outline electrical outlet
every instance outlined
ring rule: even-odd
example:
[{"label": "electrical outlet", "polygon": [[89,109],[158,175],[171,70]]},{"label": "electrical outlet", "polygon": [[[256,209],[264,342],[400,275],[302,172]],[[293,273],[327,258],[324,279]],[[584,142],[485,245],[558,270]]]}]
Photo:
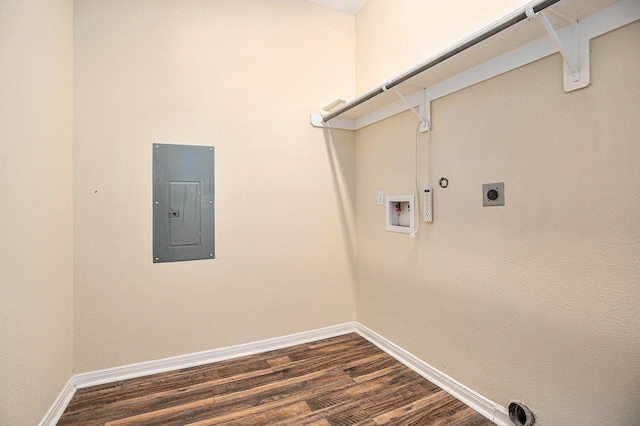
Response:
[{"label": "electrical outlet", "polygon": [[433,220],[433,212],[432,191],[431,187],[427,187],[424,191],[424,221],[430,224]]},{"label": "electrical outlet", "polygon": [[483,206],[504,206],[505,202],[504,183],[502,182],[498,182],[500,183],[483,184],[482,188],[483,196]]}]

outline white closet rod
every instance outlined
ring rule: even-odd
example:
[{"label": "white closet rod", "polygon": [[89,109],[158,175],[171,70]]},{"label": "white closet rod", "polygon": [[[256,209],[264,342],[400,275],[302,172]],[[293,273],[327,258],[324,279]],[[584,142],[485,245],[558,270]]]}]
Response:
[{"label": "white closet rod", "polygon": [[[526,10],[531,9],[531,6],[527,6],[519,13],[487,29],[481,33],[445,51],[436,57],[399,76],[380,86],[347,103],[341,108],[322,117],[322,121],[326,122],[367,101],[402,83],[436,65],[477,44],[502,31],[528,18]],[[545,0],[532,7],[534,12],[537,13],[559,2],[561,0]]]}]

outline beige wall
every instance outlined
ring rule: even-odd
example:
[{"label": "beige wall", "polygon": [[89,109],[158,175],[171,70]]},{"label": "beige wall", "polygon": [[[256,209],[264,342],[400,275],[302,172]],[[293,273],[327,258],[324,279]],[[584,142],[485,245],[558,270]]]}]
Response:
[{"label": "beige wall", "polygon": [[450,0],[370,0],[357,16],[356,25],[357,30],[356,37],[356,74],[357,92],[361,93],[369,90],[457,43],[514,11],[525,4],[530,0],[458,0],[454,3]]},{"label": "beige wall", "polygon": [[[422,226],[417,238],[384,232],[384,210],[375,206],[376,190],[405,195],[413,190],[414,117],[405,113],[354,133],[337,131],[323,133],[308,125],[308,113],[338,97],[350,96],[366,90],[441,50],[525,2],[518,0],[468,3],[452,13],[445,2],[371,0],[358,17],[294,0],[189,0],[84,0],[72,1],[0,1],[0,171],[2,198],[10,201],[11,220],[1,221],[0,275],[4,294],[0,300],[0,424],[36,424],[72,374],[227,346],[358,320],[466,385],[505,406],[514,398],[529,404],[542,424],[632,424],[638,418],[640,338],[639,290],[640,264],[638,149],[640,88],[633,70],[639,67],[637,23],[592,41],[592,86],[565,95],[557,55],[433,102],[433,177],[448,176],[449,189],[434,188],[434,224]],[[153,142],[216,145],[216,260],[153,265],[151,258],[151,146]],[[480,184],[505,180],[507,207],[483,209],[480,204]],[[593,194],[606,194],[608,201],[593,205]]]},{"label": "beige wall", "polygon": [[[354,194],[354,135],[344,132],[332,135],[341,141],[334,151],[332,139],[327,144],[322,132],[309,126],[309,113],[340,95],[354,93],[355,16],[296,0],[206,0],[174,1],[84,0],[75,3],[74,112],[75,316],[75,373],[84,372],[255,341],[352,321],[355,315],[353,208],[344,214],[344,194]],[[216,147],[216,260],[152,264],[151,154],[153,142],[212,145]]]},{"label": "beige wall", "polygon": [[72,108],[73,1],[34,0],[28,1],[0,0],[0,197],[3,201],[3,212],[0,224],[0,394],[0,424],[7,426],[33,425],[38,423],[71,375],[73,342],[72,247]]},{"label": "beige wall", "polygon": [[[518,399],[533,408],[541,425],[635,425],[640,415],[640,311],[637,304],[640,299],[640,213],[639,136],[640,82],[635,72],[640,66],[640,22],[592,40],[591,86],[568,94],[562,90],[561,59],[558,54],[432,102],[433,137],[434,223],[422,226],[414,241],[405,234],[384,232],[384,208],[376,206],[376,190],[384,189],[387,195],[413,193],[415,118],[407,112],[356,132],[356,228],[358,239],[357,266],[357,320],[472,389],[502,405]],[[506,207],[482,208],[481,184],[505,181]],[[367,39],[371,34],[359,30],[373,24],[359,22],[357,40]],[[441,175],[449,178],[449,189],[436,187]],[[424,168],[420,185],[426,185]],[[420,140],[424,154],[425,135]]]}]

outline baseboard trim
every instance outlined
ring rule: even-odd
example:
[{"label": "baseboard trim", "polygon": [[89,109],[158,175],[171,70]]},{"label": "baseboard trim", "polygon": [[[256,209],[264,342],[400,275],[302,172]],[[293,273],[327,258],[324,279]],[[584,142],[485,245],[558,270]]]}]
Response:
[{"label": "baseboard trim", "polygon": [[493,418],[494,423],[495,423],[501,426],[513,426],[513,422],[511,421],[508,413],[508,409],[500,405],[496,405],[496,410],[494,420]]},{"label": "baseboard trim", "polygon": [[68,381],[54,402],[38,425],[39,426],[55,426],[77,390],[71,377]]},{"label": "baseboard trim", "polygon": [[234,358],[266,352],[355,332],[425,378],[437,385],[499,426],[511,426],[507,410],[503,407],[491,401],[421,360],[365,326],[357,322],[351,322],[271,339],[185,355],[134,364],[74,375],[65,386],[58,397],[38,426],[55,426],[75,393],[77,389],[191,367]]},{"label": "baseboard trim", "polygon": [[455,380],[434,367],[426,363],[360,323],[356,323],[356,332],[369,341],[402,363],[444,390],[498,425],[503,426],[512,426],[505,408],[491,401]]},{"label": "baseboard trim", "polygon": [[77,388],[83,388],[113,382],[201,365],[220,361],[269,351],[350,333],[356,330],[355,321],[338,325],[261,341],[229,347],[163,359],[133,364],[91,372],[74,375],[74,383]]}]

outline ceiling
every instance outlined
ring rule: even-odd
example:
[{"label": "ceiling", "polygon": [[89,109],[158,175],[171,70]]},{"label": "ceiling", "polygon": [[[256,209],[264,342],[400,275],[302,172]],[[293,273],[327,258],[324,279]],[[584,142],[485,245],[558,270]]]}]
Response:
[{"label": "ceiling", "polygon": [[320,5],[340,10],[355,15],[362,9],[369,0],[305,0],[319,5]]}]

